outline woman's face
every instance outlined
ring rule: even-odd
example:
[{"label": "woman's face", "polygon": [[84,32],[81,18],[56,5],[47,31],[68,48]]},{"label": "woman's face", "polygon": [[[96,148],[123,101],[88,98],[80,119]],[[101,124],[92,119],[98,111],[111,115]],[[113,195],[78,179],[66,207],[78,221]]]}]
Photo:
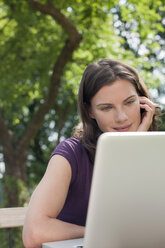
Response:
[{"label": "woman's face", "polygon": [[102,132],[126,132],[137,131],[138,128],[141,122],[141,115],[140,108],[139,97],[134,86],[128,81],[123,79],[119,79],[110,85],[103,86],[94,96],[91,100],[91,106],[89,112],[91,118],[95,119],[99,127]]}]

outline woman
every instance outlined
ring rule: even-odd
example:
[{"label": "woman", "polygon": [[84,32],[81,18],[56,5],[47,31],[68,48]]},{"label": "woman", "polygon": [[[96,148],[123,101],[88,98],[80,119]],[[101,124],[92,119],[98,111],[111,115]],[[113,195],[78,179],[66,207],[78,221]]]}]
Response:
[{"label": "woman", "polygon": [[87,210],[90,190],[96,146],[97,140],[101,133],[106,132],[155,131],[157,127],[156,121],[157,118],[156,109],[158,105],[152,102],[145,85],[133,68],[118,61],[109,59],[103,59],[95,63],[90,64],[86,69],[84,73],[80,84],[78,100],[79,111],[82,122],[75,130],[73,137],[60,143],[53,152],[44,176],[31,197],[23,232],[23,239],[25,247],[41,247],[42,243],[45,242],[83,237],[84,235]]}]

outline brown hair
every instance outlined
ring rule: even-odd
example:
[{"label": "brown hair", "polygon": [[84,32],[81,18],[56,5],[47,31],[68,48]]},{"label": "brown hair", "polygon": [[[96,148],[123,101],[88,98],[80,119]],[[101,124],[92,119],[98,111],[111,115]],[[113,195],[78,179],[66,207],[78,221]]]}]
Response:
[{"label": "brown hair", "polygon": [[[90,160],[94,161],[97,140],[102,132],[99,128],[96,121],[89,116],[89,112],[90,102],[92,98],[103,86],[108,85],[113,83],[119,79],[123,79],[127,80],[133,84],[139,96],[144,96],[151,99],[148,91],[146,86],[142,80],[139,76],[135,69],[119,61],[110,59],[103,59],[89,65],[84,72],[80,85],[79,89],[78,100],[78,108],[80,116],[82,121],[75,129],[73,136],[81,140],[88,153]],[[157,117],[158,113],[156,112],[154,115],[152,123],[148,131],[157,131]]]}]

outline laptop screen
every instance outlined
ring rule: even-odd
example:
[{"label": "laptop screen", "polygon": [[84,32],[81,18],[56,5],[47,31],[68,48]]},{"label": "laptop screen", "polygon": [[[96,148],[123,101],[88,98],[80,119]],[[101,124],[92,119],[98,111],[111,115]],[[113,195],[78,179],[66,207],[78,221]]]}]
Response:
[{"label": "laptop screen", "polygon": [[100,136],[97,147],[94,171],[87,218],[84,247],[87,248],[147,248],[158,248],[165,247],[165,161],[164,157],[165,149],[165,132],[136,132],[118,133],[105,133]]}]

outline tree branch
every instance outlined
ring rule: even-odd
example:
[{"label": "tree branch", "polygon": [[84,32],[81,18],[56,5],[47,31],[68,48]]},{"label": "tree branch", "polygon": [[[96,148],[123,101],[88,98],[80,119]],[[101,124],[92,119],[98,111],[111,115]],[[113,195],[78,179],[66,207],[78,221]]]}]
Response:
[{"label": "tree branch", "polygon": [[[50,81],[49,90],[47,97],[44,99],[44,103],[40,104],[39,108],[37,112],[29,124],[22,138],[18,144],[17,148],[21,151],[21,149],[26,149],[29,145],[31,140],[34,138],[42,124],[43,124],[45,115],[52,107],[55,103],[61,81],[60,81],[64,68],[68,61],[72,60],[72,56],[74,51],[78,46],[81,41],[81,36],[72,24],[57,10],[53,9],[54,10],[55,10],[54,18],[56,18],[56,14],[57,16],[57,20],[59,20],[59,16],[61,21],[61,15],[65,20],[62,24],[65,28],[65,30],[68,30],[68,34],[71,35],[74,31],[74,35],[75,39],[74,38],[69,36],[69,40],[66,40],[65,44],[57,60],[54,65],[52,76]],[[39,4],[34,1],[30,0],[26,1],[29,2],[30,6],[35,6],[36,9],[48,14],[48,10],[50,11],[50,6],[46,6]],[[46,9],[47,11],[45,11],[45,7]],[[57,13],[59,14],[58,16]]]},{"label": "tree branch", "polygon": [[52,3],[52,1],[50,6],[50,4],[46,5],[41,4],[34,0],[26,0],[31,8],[35,10],[37,10],[45,14],[52,16],[59,24],[68,34],[69,35],[69,39],[73,41],[74,43],[75,39],[77,40],[80,36],[80,35],[77,31],[75,27],[70,21],[71,20],[67,19],[65,15],[64,15],[58,10],[54,7],[53,8]]}]

